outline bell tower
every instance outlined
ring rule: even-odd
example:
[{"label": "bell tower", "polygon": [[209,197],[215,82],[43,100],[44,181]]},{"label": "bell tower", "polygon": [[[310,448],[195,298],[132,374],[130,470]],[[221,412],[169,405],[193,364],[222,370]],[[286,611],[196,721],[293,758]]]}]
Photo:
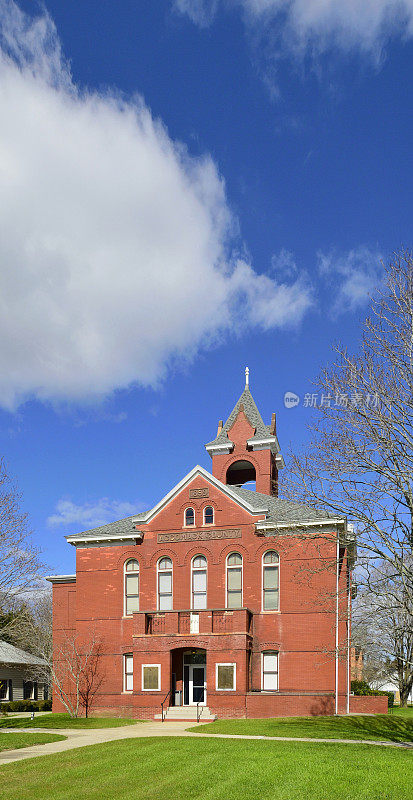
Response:
[{"label": "bell tower", "polygon": [[223,483],[229,485],[241,485],[255,481],[257,492],[278,497],[278,471],[285,465],[281,454],[276,431],[276,416],[273,412],[270,426],[265,425],[249,389],[249,368],[245,367],[245,388],[225,424],[220,420],[216,438],[205,446],[211,456],[213,475]]}]

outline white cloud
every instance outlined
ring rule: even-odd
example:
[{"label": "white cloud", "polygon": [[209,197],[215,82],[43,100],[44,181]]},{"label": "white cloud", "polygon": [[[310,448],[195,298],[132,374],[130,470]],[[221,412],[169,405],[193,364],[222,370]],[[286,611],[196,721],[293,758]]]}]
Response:
[{"label": "white cloud", "polygon": [[0,0],[0,405],[13,410],[28,397],[56,401],[92,401],[133,383],[156,386],[173,362],[193,358],[200,347],[207,346],[240,326],[276,327],[299,322],[312,301],[307,288],[299,279],[284,284],[254,272],[251,266],[235,257],[243,248],[226,196],[224,182],[210,156],[192,158],[181,143],[173,141],[160,121],[154,119],[141,97],[125,100],[113,93],[86,92],[73,85],[52,20],[45,13],[35,21],[23,14],[13,0]]},{"label": "white cloud", "polygon": [[291,279],[297,275],[299,271],[296,262],[294,253],[284,248],[283,248],[277,253],[273,254],[271,261],[271,272],[279,277],[282,276],[286,279]]},{"label": "white cloud", "polygon": [[275,327],[287,327],[297,319],[301,319],[313,302],[312,290],[306,279],[305,275],[299,275],[294,284],[275,281],[265,275],[257,276],[249,265],[243,262],[239,262],[232,276],[231,281],[235,296],[243,296],[243,316],[265,331]]},{"label": "white cloud", "polygon": [[182,14],[187,14],[192,21],[201,27],[208,27],[214,18],[219,6],[220,0],[175,0],[175,6]]},{"label": "white cloud", "polygon": [[[262,26],[262,31],[267,38],[272,25],[273,44],[278,50],[310,55],[333,50],[337,47],[345,51],[356,49],[372,54],[378,58],[382,47],[393,35],[410,38],[413,34],[413,0],[222,0],[221,6],[230,8],[237,4],[243,11],[247,26]],[[193,22],[203,26],[211,23],[218,9],[218,2],[198,0],[175,0],[175,8],[189,16]]]},{"label": "white cloud", "polygon": [[48,517],[47,524],[51,527],[55,527],[61,525],[67,526],[78,525],[82,530],[91,529],[103,525],[109,522],[120,520],[138,513],[142,510],[142,506],[124,502],[102,498],[94,502],[88,502],[82,505],[78,505],[69,499],[61,498],[56,505],[55,513]]},{"label": "white cloud", "polygon": [[379,251],[370,249],[365,246],[359,246],[343,255],[318,253],[318,270],[321,277],[328,286],[333,299],[331,310],[334,315],[356,310],[365,305],[381,281],[383,276],[382,256]]}]

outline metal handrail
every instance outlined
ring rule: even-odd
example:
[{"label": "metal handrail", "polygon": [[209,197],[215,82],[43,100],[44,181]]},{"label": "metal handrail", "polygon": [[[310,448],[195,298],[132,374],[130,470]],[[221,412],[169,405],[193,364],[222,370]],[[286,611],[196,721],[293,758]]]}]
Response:
[{"label": "metal handrail", "polygon": [[171,689],[169,689],[161,704],[161,715],[162,723],[164,720],[164,704],[166,701],[171,692]]},{"label": "metal handrail", "polygon": [[197,723],[199,723],[201,714],[200,714],[199,710],[200,704],[201,703],[197,702],[196,709],[197,709],[196,714],[196,719]]}]

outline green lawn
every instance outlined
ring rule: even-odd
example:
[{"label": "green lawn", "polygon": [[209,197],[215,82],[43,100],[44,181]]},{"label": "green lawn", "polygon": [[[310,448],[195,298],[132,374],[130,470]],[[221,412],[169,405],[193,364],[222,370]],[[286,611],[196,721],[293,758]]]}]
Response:
[{"label": "green lawn", "polygon": [[74,719],[67,714],[50,713],[35,717],[33,722],[27,717],[11,717],[0,718],[0,728],[68,728],[99,728],[118,727],[126,725],[134,724],[139,720],[124,718],[105,718],[91,717],[87,719],[83,717]]},{"label": "green lawn", "polygon": [[391,714],[395,714],[405,716],[409,718],[413,719],[413,706],[409,706],[405,708],[400,708],[402,707],[395,706],[394,708],[389,710],[390,715]]},{"label": "green lawn", "polygon": [[[218,733],[240,735],[282,736],[293,737],[363,739],[381,740],[399,742],[404,741],[413,742],[413,715],[400,713],[392,715],[359,716],[339,717],[331,716],[309,717],[230,720],[219,720],[202,726],[202,733]],[[199,727],[195,726],[188,729],[195,732],[200,732]]]},{"label": "green lawn", "polygon": [[61,735],[42,733],[0,733],[0,751],[24,748],[33,745],[49,743],[66,739],[66,737]]},{"label": "green lawn", "polygon": [[114,800],[198,800],[355,800],[411,800],[413,788],[413,753],[398,749],[367,746],[267,742],[263,741],[219,740],[205,738],[187,739],[182,737],[146,738],[130,739],[73,750],[58,755],[46,756],[0,767],[0,800]]}]

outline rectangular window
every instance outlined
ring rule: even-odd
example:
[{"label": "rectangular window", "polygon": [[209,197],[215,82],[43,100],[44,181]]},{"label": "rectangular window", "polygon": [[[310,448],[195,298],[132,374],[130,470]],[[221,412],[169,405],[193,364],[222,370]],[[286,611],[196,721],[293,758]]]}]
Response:
[{"label": "rectangular window", "polygon": [[262,653],[262,691],[278,691],[278,653],[268,651]]},{"label": "rectangular window", "polygon": [[202,570],[197,571],[193,571],[192,575],[193,587],[193,609],[205,609],[207,604],[207,578],[206,571]]},{"label": "rectangular window", "polygon": [[126,574],[125,579],[126,609],[125,609],[126,615],[134,614],[132,613],[139,611],[139,574]]},{"label": "rectangular window", "polygon": [[242,608],[242,567],[237,568],[231,568],[227,570],[227,608]]},{"label": "rectangular window", "polygon": [[23,699],[25,700],[29,700],[34,699],[34,683],[31,681],[23,681]]},{"label": "rectangular window", "polygon": [[159,572],[158,577],[158,586],[159,606],[159,610],[172,610],[172,572]]},{"label": "rectangular window", "polygon": [[278,610],[278,565],[274,566],[269,566],[265,565],[263,572],[263,606],[264,610]]},{"label": "rectangular window", "polygon": [[124,654],[124,691],[130,692],[133,691],[133,654]]},{"label": "rectangular window", "polygon": [[236,690],[236,666],[235,662],[230,664],[216,664],[216,690]]},{"label": "rectangular window", "polygon": [[8,685],[9,684],[8,679],[0,679],[0,700],[8,700],[9,698]]},{"label": "rectangular window", "polygon": [[160,691],[160,664],[148,664],[142,666],[142,689],[145,691]]}]

